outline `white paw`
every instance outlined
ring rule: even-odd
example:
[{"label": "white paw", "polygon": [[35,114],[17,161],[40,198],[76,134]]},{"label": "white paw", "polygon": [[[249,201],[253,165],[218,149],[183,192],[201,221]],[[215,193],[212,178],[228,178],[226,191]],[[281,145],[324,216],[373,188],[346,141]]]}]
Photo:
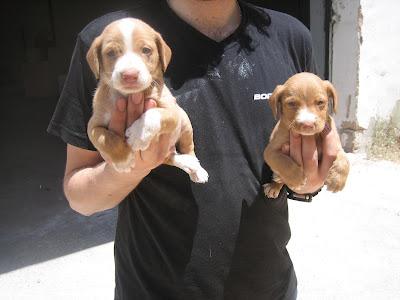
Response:
[{"label": "white paw", "polygon": [[118,163],[113,162],[112,164],[115,170],[120,173],[129,173],[134,166],[135,164],[135,162],[134,157],[135,159],[134,153],[130,153],[130,154],[126,160],[121,162],[116,162]]},{"label": "white paw", "polygon": [[172,159],[173,165],[174,165],[179,168],[180,168],[189,174],[190,178],[193,182],[200,183],[204,183],[208,181],[209,176],[207,172],[200,164],[200,163],[196,157],[191,155],[181,154],[176,154]]},{"label": "white paw", "polygon": [[127,139],[127,142],[131,147],[133,151],[146,150],[150,145],[153,140],[158,134],[161,128],[161,115],[156,109],[150,109],[147,111],[127,129],[125,134]]},{"label": "white paw", "polygon": [[201,167],[200,163],[199,166],[200,167],[196,170],[189,173],[190,178],[193,182],[198,183],[204,183],[208,182],[209,175],[205,169]]}]

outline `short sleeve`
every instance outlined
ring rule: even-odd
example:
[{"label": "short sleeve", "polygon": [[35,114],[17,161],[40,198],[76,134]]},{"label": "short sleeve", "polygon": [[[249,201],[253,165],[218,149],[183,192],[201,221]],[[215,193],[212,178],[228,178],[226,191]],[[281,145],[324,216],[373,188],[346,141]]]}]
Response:
[{"label": "short sleeve", "polygon": [[318,68],[315,59],[311,34],[312,33],[308,32],[307,37],[305,43],[304,49],[305,53],[305,66],[304,71],[316,74],[318,74]]},{"label": "short sleeve", "polygon": [[88,150],[95,150],[88,137],[87,132],[87,125],[92,113],[92,100],[97,83],[95,78],[88,65],[86,58],[86,54],[89,47],[85,45],[80,36],[78,36],[72,57],[68,74],[54,113],[47,130],[49,133],[59,137],[66,143]]},{"label": "short sleeve", "polygon": [[308,72],[316,74],[318,73],[317,66],[314,55],[313,48],[312,36],[310,30],[302,23],[296,19],[293,20],[297,25],[294,31],[295,36],[294,39],[297,51],[298,58],[299,60],[300,72]]}]

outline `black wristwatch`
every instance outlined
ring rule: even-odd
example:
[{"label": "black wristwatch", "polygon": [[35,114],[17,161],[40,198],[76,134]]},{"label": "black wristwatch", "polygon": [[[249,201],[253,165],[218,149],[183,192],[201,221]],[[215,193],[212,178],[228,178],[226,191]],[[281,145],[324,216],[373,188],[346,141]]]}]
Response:
[{"label": "black wristwatch", "polygon": [[317,195],[322,189],[322,188],[313,193],[305,194],[300,194],[296,193],[289,188],[290,187],[285,186],[287,191],[287,198],[293,200],[304,202],[312,202],[313,197]]}]

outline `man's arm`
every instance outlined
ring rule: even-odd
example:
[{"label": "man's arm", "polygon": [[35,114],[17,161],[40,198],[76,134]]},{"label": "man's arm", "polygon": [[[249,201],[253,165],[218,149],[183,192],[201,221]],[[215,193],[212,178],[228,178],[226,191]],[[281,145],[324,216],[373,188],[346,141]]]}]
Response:
[{"label": "man's arm", "polygon": [[[67,158],[64,179],[64,191],[72,209],[84,215],[90,215],[94,213],[112,208],[119,204],[141,181],[151,170],[163,163],[166,157],[170,154],[169,143],[170,136],[164,134],[146,150],[137,154],[135,160],[135,167],[128,173],[118,173],[108,161],[107,157],[103,158],[99,152],[82,149],[71,145],[67,145]],[[124,137],[126,127],[133,123],[146,110],[156,106],[155,102],[151,100],[145,102],[142,95],[136,95],[127,100],[119,99],[117,103],[117,109],[113,112],[110,123],[109,128]]]},{"label": "man's arm", "polygon": [[96,212],[112,208],[119,204],[140,182],[148,173],[145,171],[130,172],[129,174],[116,172],[112,166],[104,161],[98,152],[82,149],[71,145],[67,145],[67,159],[64,180],[64,191],[72,209],[84,215],[90,215]]}]

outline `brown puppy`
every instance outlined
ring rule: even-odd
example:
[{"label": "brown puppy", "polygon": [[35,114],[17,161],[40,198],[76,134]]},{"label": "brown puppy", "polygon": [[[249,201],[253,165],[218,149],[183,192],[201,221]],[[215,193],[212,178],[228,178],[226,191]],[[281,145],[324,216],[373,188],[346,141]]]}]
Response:
[{"label": "brown puppy", "polygon": [[[193,131],[189,118],[182,108],[177,105],[175,100],[164,84],[163,75],[171,58],[171,50],[159,34],[148,25],[140,20],[131,18],[125,18],[109,24],[100,35],[93,42],[87,54],[87,60],[89,65],[99,82],[93,101],[93,114],[88,125],[88,135],[91,141],[98,150],[108,156],[116,170],[120,172],[128,172],[134,165],[134,152],[146,150],[153,140],[157,139],[161,134],[172,134],[171,147],[177,145],[181,154],[175,153],[168,158],[165,163],[179,167],[189,174],[192,181],[204,183],[208,180],[208,174],[201,166],[194,152]],[[153,98],[157,103],[157,108],[148,110],[126,130],[126,139],[107,129],[116,100],[121,97],[127,98],[131,93],[144,92],[145,98]]]},{"label": "brown puppy", "polygon": [[[324,81],[314,74],[305,72],[294,75],[290,78],[282,85],[277,86],[270,98],[269,103],[275,117],[279,120],[271,135],[269,143],[264,152],[264,157],[265,161],[274,172],[273,182],[264,185],[264,191],[266,196],[270,198],[276,198],[284,184],[293,189],[298,189],[305,185],[307,179],[304,174],[302,166],[298,165],[293,159],[282,153],[282,145],[289,143],[289,134],[290,130],[301,135],[315,135],[318,148],[321,148],[321,135],[325,128],[331,128],[335,126],[333,118],[329,114],[329,105],[336,113],[338,100],[337,94],[332,84],[328,81]],[[349,163],[341,146],[339,145],[340,150],[335,161],[330,169],[325,183],[329,191],[338,192],[344,188],[349,171]]]}]

